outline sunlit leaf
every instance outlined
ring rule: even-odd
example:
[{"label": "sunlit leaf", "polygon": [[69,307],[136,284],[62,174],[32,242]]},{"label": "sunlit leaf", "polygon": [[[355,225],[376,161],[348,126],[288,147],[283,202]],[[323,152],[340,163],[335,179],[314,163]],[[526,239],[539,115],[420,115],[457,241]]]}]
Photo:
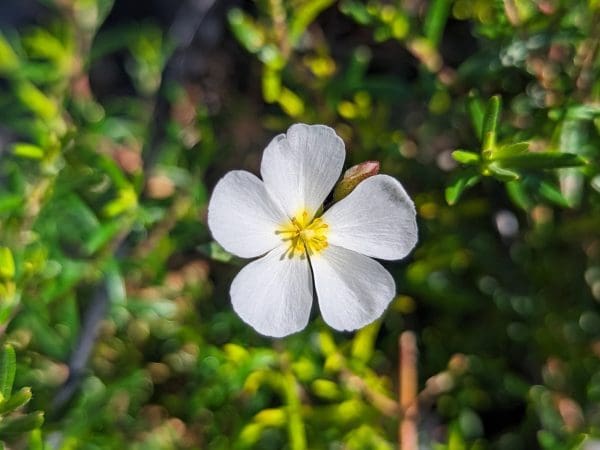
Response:
[{"label": "sunlit leaf", "polygon": [[479,154],[470,151],[462,150],[456,150],[452,152],[452,156],[457,162],[468,165],[473,164],[478,164],[481,158]]},{"label": "sunlit leaf", "polygon": [[323,10],[331,6],[334,2],[334,0],[314,0],[316,1],[305,2],[295,9],[295,13],[289,24],[289,36],[292,43],[296,43],[307,28]]},{"label": "sunlit leaf", "polygon": [[453,206],[458,201],[464,192],[464,191],[473,186],[480,180],[481,176],[476,170],[469,170],[460,173],[455,176],[445,190],[445,197],[448,204]]},{"label": "sunlit leaf", "polygon": [[5,399],[9,398],[12,390],[16,369],[16,357],[14,349],[11,345],[5,344],[0,353],[0,392]]},{"label": "sunlit leaf", "polygon": [[500,96],[492,96],[487,104],[482,125],[482,133],[481,137],[482,147],[485,150],[491,150],[495,148],[497,128],[500,113],[501,103]]}]

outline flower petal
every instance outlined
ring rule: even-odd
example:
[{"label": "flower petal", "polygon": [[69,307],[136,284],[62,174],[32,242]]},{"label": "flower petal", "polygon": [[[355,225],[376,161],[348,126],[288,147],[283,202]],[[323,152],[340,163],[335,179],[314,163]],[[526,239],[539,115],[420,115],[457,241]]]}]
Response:
[{"label": "flower petal", "polygon": [[281,240],[275,233],[276,228],[287,220],[286,216],[267,193],[263,182],[251,173],[244,171],[230,171],[215,186],[208,208],[208,224],[215,240],[229,252],[241,257],[253,257],[261,255],[281,244]]},{"label": "flower petal", "polygon": [[322,219],[329,225],[328,242],[333,245],[340,246],[369,256],[389,260],[404,258],[416,245],[418,237],[415,206],[399,182],[395,179],[386,175],[376,175],[363,181],[345,198],[325,212]]},{"label": "flower petal", "polygon": [[360,328],[372,322],[382,315],[388,305],[395,295],[395,283],[389,272],[378,262],[368,257],[344,248],[329,245],[323,252],[311,256],[311,263],[313,271],[315,287],[322,316],[326,323],[338,330],[352,330]]},{"label": "flower petal", "polygon": [[303,209],[307,210],[311,216],[316,212],[332,189],[340,175],[345,157],[345,150],[343,141],[336,135],[333,129],[322,125],[315,125],[295,124],[289,128],[286,135],[282,134],[275,137],[266,148],[263,155],[261,166],[261,174],[268,191],[282,206],[287,214],[291,217]]},{"label": "flower petal", "polygon": [[234,310],[241,318],[258,332],[266,336],[281,337],[302,330],[308,323],[313,297],[312,278],[307,258],[289,258],[285,256],[288,247],[280,246],[261,258],[245,266],[235,278],[232,283],[230,293]]}]

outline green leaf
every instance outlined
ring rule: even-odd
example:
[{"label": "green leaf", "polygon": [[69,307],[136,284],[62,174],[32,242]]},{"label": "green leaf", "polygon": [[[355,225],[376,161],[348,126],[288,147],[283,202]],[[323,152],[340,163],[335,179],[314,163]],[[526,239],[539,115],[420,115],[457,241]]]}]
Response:
[{"label": "green leaf", "polygon": [[491,159],[494,160],[494,159],[506,157],[518,155],[524,153],[528,150],[529,146],[529,142],[519,142],[516,143],[504,145],[500,147],[494,151]]},{"label": "green leaf", "polygon": [[11,194],[2,193],[0,196],[0,214],[5,212],[14,210],[18,208],[24,201],[23,196],[18,194],[10,195]]},{"label": "green leaf", "polygon": [[524,186],[522,182],[509,182],[505,184],[507,192],[513,203],[522,209],[526,211],[530,209],[532,205],[532,201],[527,194]]},{"label": "green leaf", "polygon": [[381,321],[374,321],[374,322],[357,331],[352,342],[352,357],[356,360],[366,364],[371,358],[374,352],[375,342],[381,326]]},{"label": "green leaf", "polygon": [[18,57],[11,46],[2,34],[0,32],[0,73],[5,74],[11,73],[15,71],[18,67],[20,63]]},{"label": "green leaf", "polygon": [[264,101],[268,103],[274,103],[278,98],[281,92],[282,87],[281,78],[281,72],[277,70],[272,69],[266,65],[263,66],[262,81],[262,89]]},{"label": "green leaf", "polygon": [[487,167],[494,177],[499,179],[503,181],[514,181],[519,179],[520,175],[516,172],[512,171],[512,170],[500,167],[497,163],[490,163]]},{"label": "green leaf", "polygon": [[470,165],[479,163],[481,159],[480,155],[474,152],[463,150],[454,150],[451,155],[457,162],[464,164]]},{"label": "green leaf", "polygon": [[0,437],[9,437],[16,434],[28,432],[38,428],[44,423],[44,413],[40,411],[37,411],[29,414],[11,417],[4,419],[0,424]]},{"label": "green leaf", "polygon": [[541,181],[538,187],[540,195],[549,201],[559,206],[564,207],[571,207],[570,203],[567,199],[561,192],[559,188],[550,183],[546,181]]},{"label": "green leaf", "polygon": [[425,37],[427,37],[433,45],[437,47],[439,44],[446,24],[451,4],[451,0],[434,0],[430,2],[424,24],[424,31]]},{"label": "green leaf", "polygon": [[465,190],[475,185],[481,178],[480,174],[474,170],[466,170],[456,176],[445,189],[445,197],[448,204],[453,206],[460,198]]},{"label": "green leaf", "polygon": [[473,127],[477,136],[482,136],[483,124],[485,112],[485,108],[483,102],[474,92],[470,92],[467,101],[467,108],[471,121]]},{"label": "green leaf", "polygon": [[265,43],[264,31],[247,15],[240,8],[233,8],[228,13],[227,17],[234,35],[237,39],[249,52],[254,53],[258,52]]},{"label": "green leaf", "polygon": [[575,105],[571,107],[567,110],[566,119],[569,120],[590,120],[596,117],[600,116],[600,104],[582,104],[580,105]]},{"label": "green leaf", "polygon": [[494,96],[490,98],[486,107],[485,115],[483,121],[481,138],[482,146],[482,150],[495,150],[497,126],[500,112],[501,102],[500,96]]},{"label": "green leaf", "polygon": [[324,379],[315,379],[311,385],[311,389],[318,397],[329,400],[336,400],[340,398],[342,394],[338,384],[332,381]]},{"label": "green leaf", "polygon": [[290,20],[289,29],[289,37],[293,45],[297,44],[300,38],[307,28],[316,18],[321,12],[333,4],[336,0],[313,0],[313,1],[302,3],[295,11],[294,17]]},{"label": "green leaf", "polygon": [[290,90],[284,87],[281,91],[278,99],[277,100],[279,104],[286,114],[292,118],[296,118],[303,114],[304,110],[304,104],[301,98],[296,94]]},{"label": "green leaf", "polygon": [[286,58],[277,46],[273,44],[268,44],[263,46],[258,53],[258,59],[266,66],[270,69],[274,71],[281,71],[285,67],[286,63]]},{"label": "green leaf", "polygon": [[90,255],[94,254],[110,242],[123,228],[123,222],[119,220],[113,220],[103,224],[91,233],[84,247],[86,254]]},{"label": "green leaf", "polygon": [[217,242],[214,241],[209,244],[209,254],[212,259],[216,261],[223,262],[227,262],[231,261],[232,255],[220,246]]},{"label": "green leaf", "polygon": [[35,145],[26,143],[16,143],[12,145],[12,153],[16,156],[32,159],[36,159],[38,160],[43,158],[45,153],[43,149]]},{"label": "green leaf", "polygon": [[551,152],[530,152],[522,154],[494,158],[494,161],[503,167],[519,169],[551,169],[567,167],[574,167],[581,166],[586,164],[586,160],[577,155],[571,153]]},{"label": "green leaf", "polygon": [[15,89],[17,95],[22,104],[35,114],[38,117],[46,121],[53,119],[58,115],[58,107],[56,103],[31,83],[27,82],[19,82]]},{"label": "green leaf", "polygon": [[16,357],[15,352],[12,346],[6,343],[0,355],[0,394],[2,394],[3,398],[8,398],[11,393],[16,371]]},{"label": "green leaf", "polygon": [[31,388],[28,387],[24,387],[10,397],[11,398],[6,399],[0,403],[0,414],[5,414],[13,411],[25,405],[31,400],[32,396]]},{"label": "green leaf", "polygon": [[7,247],[0,247],[0,279],[5,279],[12,280],[15,275],[15,265],[13,256],[11,250]]},{"label": "green leaf", "polygon": [[373,19],[367,8],[365,4],[355,0],[344,0],[340,5],[340,10],[342,13],[352,17],[353,20],[359,24],[363,25],[367,25],[371,23]]},{"label": "green leaf", "polygon": [[37,430],[32,430],[29,436],[28,444],[27,449],[30,450],[44,450],[44,444],[41,430],[39,429],[35,429]]}]

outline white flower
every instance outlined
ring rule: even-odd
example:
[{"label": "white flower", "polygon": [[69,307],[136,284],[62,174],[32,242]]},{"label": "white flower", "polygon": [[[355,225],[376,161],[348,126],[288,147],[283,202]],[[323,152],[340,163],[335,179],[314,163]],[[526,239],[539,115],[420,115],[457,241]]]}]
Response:
[{"label": "white flower", "polygon": [[405,257],[417,243],[416,215],[414,205],[399,182],[388,175],[375,175],[363,181],[346,197],[334,205],[319,217],[315,216],[340,176],[345,156],[344,143],[331,128],[320,125],[295,124],[286,133],[276,136],[265,149],[261,164],[262,181],[248,171],[231,171],[217,183],[209,204],[208,223],[215,240],[229,252],[244,258],[263,256],[245,266],[232,282],[230,292],[233,308],[239,316],[261,334],[280,337],[299,331],[307,325],[313,300],[313,285],[324,321],[337,330],[353,330],[364,326],[380,317],[395,295],[395,283],[388,271],[371,257],[393,260]]}]

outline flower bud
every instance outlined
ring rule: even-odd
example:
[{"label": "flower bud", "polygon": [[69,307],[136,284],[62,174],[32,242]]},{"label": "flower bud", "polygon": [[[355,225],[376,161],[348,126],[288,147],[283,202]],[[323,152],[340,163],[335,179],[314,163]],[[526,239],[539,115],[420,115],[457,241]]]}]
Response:
[{"label": "flower bud", "polygon": [[362,181],[367,178],[378,174],[380,167],[380,163],[377,161],[366,161],[350,168],[345,172],[342,178],[335,187],[333,196],[335,203],[348,195]]}]

